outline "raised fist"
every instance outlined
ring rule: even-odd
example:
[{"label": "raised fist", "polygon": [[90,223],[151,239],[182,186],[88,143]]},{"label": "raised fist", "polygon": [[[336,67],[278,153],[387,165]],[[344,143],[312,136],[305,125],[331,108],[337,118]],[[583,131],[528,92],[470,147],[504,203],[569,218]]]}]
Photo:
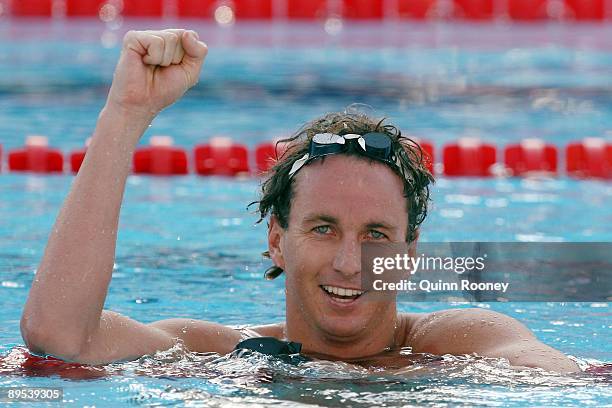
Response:
[{"label": "raised fist", "polygon": [[107,104],[135,114],[143,115],[151,118],[164,108],[177,100],[190,88],[198,82],[201,68],[207,52],[207,45],[198,40],[198,36],[195,32],[181,29],[170,29],[159,31],[129,31],[124,38],[121,54],[115,72]]}]

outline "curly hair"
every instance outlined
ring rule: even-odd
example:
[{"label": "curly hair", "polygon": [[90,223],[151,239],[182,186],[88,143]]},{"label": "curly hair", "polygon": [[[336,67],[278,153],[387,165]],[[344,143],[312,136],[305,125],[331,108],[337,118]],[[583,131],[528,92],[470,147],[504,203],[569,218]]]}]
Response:
[{"label": "curly hair", "polygon": [[[263,175],[265,179],[261,186],[261,200],[250,203],[247,208],[254,204],[258,204],[257,212],[261,215],[257,223],[262,221],[270,214],[276,217],[281,227],[287,230],[291,205],[294,194],[293,179],[289,177],[289,172],[295,161],[308,153],[310,142],[314,135],[320,133],[332,133],[341,135],[351,133],[364,135],[369,132],[380,132],[389,135],[392,141],[394,151],[401,161],[403,174],[396,168],[388,166],[402,178],[404,186],[403,194],[407,201],[408,215],[408,230],[406,234],[406,242],[414,241],[419,226],[426,218],[430,196],[429,185],[435,181],[427,166],[430,158],[414,140],[401,135],[401,131],[392,124],[384,124],[385,119],[376,120],[361,112],[345,112],[329,113],[302,126],[292,137],[278,141],[275,148],[276,158],[274,165]],[[265,279],[274,279],[282,273],[283,269],[274,265],[265,271]],[[361,154],[353,149],[349,149],[341,154],[361,157],[370,161],[375,160]],[[270,259],[269,250],[261,254]]]}]

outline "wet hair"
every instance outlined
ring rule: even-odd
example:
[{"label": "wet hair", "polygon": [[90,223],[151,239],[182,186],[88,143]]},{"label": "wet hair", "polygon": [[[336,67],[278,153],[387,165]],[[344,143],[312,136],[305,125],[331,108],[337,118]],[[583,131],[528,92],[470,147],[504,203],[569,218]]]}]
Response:
[{"label": "wet hair", "polygon": [[[261,186],[260,200],[250,203],[247,208],[254,204],[258,204],[257,211],[260,215],[259,223],[269,215],[275,216],[283,229],[287,229],[292,200],[294,196],[294,178],[289,178],[289,172],[295,161],[308,153],[310,142],[314,135],[320,133],[332,133],[341,135],[350,133],[363,135],[369,132],[380,132],[389,135],[392,141],[393,148],[403,167],[404,177],[399,170],[387,164],[403,181],[404,188],[403,195],[407,200],[408,228],[406,235],[406,242],[414,241],[419,226],[426,218],[430,196],[429,185],[434,182],[434,178],[427,168],[429,158],[415,141],[402,135],[400,130],[394,125],[384,123],[386,119],[373,119],[367,113],[346,111],[342,112],[329,113],[304,125],[290,138],[279,140],[275,147],[275,163],[264,175],[264,180]],[[274,265],[265,271],[265,278],[274,279],[283,272],[282,268]],[[340,154],[360,157],[372,161],[378,161],[362,154],[354,148],[350,148]],[[261,254],[270,259],[269,250]]]}]

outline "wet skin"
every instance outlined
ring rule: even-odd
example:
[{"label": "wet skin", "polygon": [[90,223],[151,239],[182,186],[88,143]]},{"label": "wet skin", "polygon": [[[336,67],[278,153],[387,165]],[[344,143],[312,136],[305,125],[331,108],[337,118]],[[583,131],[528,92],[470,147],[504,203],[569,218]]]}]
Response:
[{"label": "wet skin", "polygon": [[[539,342],[525,326],[508,316],[482,309],[455,309],[426,314],[397,314],[395,298],[371,300],[368,291],[350,302],[340,302],[321,287],[328,285],[350,289],[361,289],[361,244],[365,242],[404,242],[408,228],[407,207],[401,179],[386,165],[360,158],[338,155],[311,163],[300,170],[296,177],[288,227],[284,230],[275,218],[271,219],[269,234],[269,247],[272,261],[286,273],[286,322],[257,328],[260,333],[303,343],[304,352],[333,356],[343,359],[353,359],[376,355],[384,350],[411,347],[414,353],[453,354],[481,353],[486,356],[509,358],[513,364],[531,366],[540,364],[532,358],[537,354],[540,361],[551,358],[550,366],[561,371],[575,371],[577,366],[559,352]],[[410,248],[414,255],[415,243]]]}]

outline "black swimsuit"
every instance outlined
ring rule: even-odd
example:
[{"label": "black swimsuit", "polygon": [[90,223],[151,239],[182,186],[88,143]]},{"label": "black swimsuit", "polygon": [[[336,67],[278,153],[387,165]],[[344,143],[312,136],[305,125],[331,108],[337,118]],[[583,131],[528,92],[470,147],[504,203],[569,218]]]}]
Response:
[{"label": "black swimsuit", "polygon": [[295,342],[280,340],[273,337],[254,337],[240,341],[234,349],[238,356],[242,356],[245,350],[258,352],[263,354],[277,357],[286,362],[292,364],[298,364],[302,362],[308,361],[311,359],[299,354],[301,352],[302,344]]}]

